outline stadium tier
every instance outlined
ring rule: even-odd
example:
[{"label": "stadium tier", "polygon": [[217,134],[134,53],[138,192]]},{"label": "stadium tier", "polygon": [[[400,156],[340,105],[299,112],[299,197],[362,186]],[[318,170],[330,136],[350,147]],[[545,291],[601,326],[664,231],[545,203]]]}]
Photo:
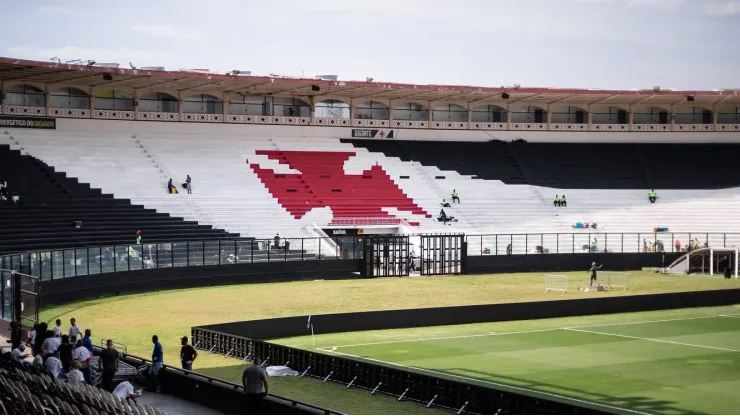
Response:
[{"label": "stadium tier", "polygon": [[[539,143],[382,141],[219,136],[144,134],[136,135],[22,131],[12,134],[13,148],[24,150],[66,174],[114,196],[192,222],[212,225],[242,236],[273,237],[276,233],[288,237],[312,236],[311,227],[338,224],[362,226],[365,219],[402,221],[413,230],[434,232],[455,230],[470,233],[520,233],[579,232],[648,233],[659,227],[675,232],[724,232],[740,219],[733,207],[740,196],[736,187],[739,167],[731,163],[738,145],[543,144]],[[459,221],[445,226],[436,219],[443,198],[453,204],[444,210]],[[553,196],[566,194],[568,208],[553,207]],[[193,178],[193,194],[188,194],[181,186],[188,174]],[[175,195],[166,192],[170,177],[181,191]],[[647,197],[649,189],[656,188],[659,200],[651,205]],[[598,229],[575,229],[576,223],[598,223]],[[452,203],[450,193],[455,189],[463,203]],[[120,238],[130,238],[132,228],[122,227]],[[191,228],[189,236],[200,238],[200,228]],[[163,238],[148,230],[149,238]]]},{"label": "stadium tier", "polygon": [[[49,249],[125,243],[134,243],[136,230],[143,230],[147,242],[234,238],[233,234],[191,221],[187,221],[138,205],[132,205],[128,199],[117,199],[73,178],[34,158],[0,144],[0,180],[7,181],[10,193],[21,196],[20,203],[13,203],[9,200],[0,205],[0,252]],[[96,164],[79,161],[88,169],[94,172]]]}]

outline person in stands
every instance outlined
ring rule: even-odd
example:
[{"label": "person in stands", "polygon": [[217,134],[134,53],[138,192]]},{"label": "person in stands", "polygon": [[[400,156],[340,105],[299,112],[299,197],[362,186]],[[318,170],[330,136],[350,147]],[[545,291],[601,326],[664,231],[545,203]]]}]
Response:
[{"label": "person in stands", "polygon": [[181,339],[181,343],[182,345],[180,355],[181,360],[182,368],[189,371],[192,371],[192,366],[194,362],[198,355],[196,350],[192,346],[188,344],[188,337],[184,335]]},{"label": "person in stands", "polygon": [[93,345],[93,343],[91,337],[91,330],[86,328],[84,337],[82,338],[83,346],[85,346],[85,348],[87,348],[91,355],[94,354]]},{"label": "person in stands", "polygon": [[442,206],[440,207],[450,207],[450,204],[444,199],[443,199],[440,205]]},{"label": "person in stands", "polygon": [[262,400],[268,393],[268,377],[265,369],[261,366],[262,362],[260,356],[255,356],[254,363],[245,369],[242,376],[242,381],[245,394],[247,398],[247,406],[250,408],[249,413],[256,414],[261,414],[259,410],[262,404]]},{"label": "person in stands", "polygon": [[77,338],[81,335],[82,331],[81,330],[76,324],[76,319],[71,317],[70,322],[70,328],[68,332],[69,336],[69,340],[72,345],[76,344],[77,340]]},{"label": "person in stands", "polygon": [[453,203],[460,203],[460,200],[458,194],[454,188],[451,194],[451,196]]},{"label": "person in stands", "polygon": [[560,205],[560,199],[559,195],[556,195],[553,201],[554,208],[555,207],[559,207]]},{"label": "person in stands", "polygon": [[69,371],[66,376],[67,382],[74,384],[81,384],[85,382],[84,374],[80,371],[81,365],[79,361],[74,361],[72,365],[72,370]]},{"label": "person in stands", "polygon": [[188,194],[192,194],[192,190],[191,183],[192,180],[190,176],[188,175],[187,174],[186,181],[186,186],[187,192]]},{"label": "person in stands", "polygon": [[675,248],[676,252],[681,252],[681,245],[679,239],[676,239],[675,242]]},{"label": "person in stands", "polygon": [[106,348],[101,352],[99,362],[99,370],[101,371],[102,375],[101,387],[110,392],[113,392],[113,381],[115,374],[119,368],[119,353],[113,347],[113,341],[109,339],[106,342]]},{"label": "person in stands", "polygon": [[64,372],[69,372],[71,367],[72,362],[72,358],[73,346],[69,340],[69,336],[65,334],[61,338],[61,344],[57,350],[59,353],[59,357],[62,363]]},{"label": "person in stands", "polygon": [[141,396],[142,392],[139,390],[135,390],[132,384],[126,381],[124,381],[117,385],[112,392],[112,394],[121,400],[131,399],[135,399]]},{"label": "person in stands", "polygon": [[26,345],[21,344],[13,349],[11,353],[11,362],[15,365],[22,367],[25,359],[31,356],[26,350]]},{"label": "person in stands", "polygon": [[657,198],[656,192],[653,188],[648,194],[649,198],[649,200],[651,203],[655,203]]},{"label": "person in stands", "polygon": [[85,383],[91,384],[91,371],[90,364],[92,360],[92,356],[87,348],[83,345],[82,338],[77,341],[76,347],[73,351],[73,359],[79,363],[78,369],[83,375]]},{"label": "person in stands", "polygon": [[56,319],[56,325],[53,329],[54,337],[59,338],[61,338],[62,334],[62,331],[61,326],[62,322],[61,319]]},{"label": "person in stands", "polygon": [[49,355],[54,354],[61,344],[61,339],[54,337],[54,331],[47,331],[46,336],[41,348],[47,351]]},{"label": "person in stands", "polygon": [[154,346],[152,354],[152,362],[149,374],[151,378],[152,386],[154,390],[157,394],[161,393],[161,386],[159,378],[159,374],[163,364],[163,348],[161,344],[158,340],[158,336],[154,335],[152,338],[152,342]]},{"label": "person in stands", "polygon": [[567,207],[566,195],[565,197],[564,193],[560,198],[560,206],[563,207]]},{"label": "person in stands", "polygon": [[273,238],[274,242],[274,249],[277,250],[279,249],[280,245],[280,238],[279,234],[276,233],[275,237]]},{"label": "person in stands", "polygon": [[12,321],[10,324],[10,329],[11,333],[10,337],[11,349],[15,349],[22,345],[22,336],[23,330],[21,324],[17,321]]},{"label": "person in stands", "polygon": [[135,244],[139,245],[142,244],[142,231],[140,230],[139,229],[136,233],[136,237]]},{"label": "person in stands", "polygon": [[49,354],[49,356],[44,364],[46,371],[50,373],[54,377],[58,379],[61,373],[62,375],[63,367],[62,363],[59,357],[59,351],[55,351],[53,354]]}]

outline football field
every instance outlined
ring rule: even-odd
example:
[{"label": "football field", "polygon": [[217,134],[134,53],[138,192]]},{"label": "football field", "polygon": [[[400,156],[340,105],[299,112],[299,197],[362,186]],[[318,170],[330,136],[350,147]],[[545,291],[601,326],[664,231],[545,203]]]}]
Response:
[{"label": "football field", "polygon": [[[740,307],[725,307],[515,322],[316,336],[316,349],[333,354],[404,368],[495,388],[506,389],[558,400],[572,401],[620,414],[735,414],[740,407]],[[285,340],[279,343],[309,348],[310,338]]]}]

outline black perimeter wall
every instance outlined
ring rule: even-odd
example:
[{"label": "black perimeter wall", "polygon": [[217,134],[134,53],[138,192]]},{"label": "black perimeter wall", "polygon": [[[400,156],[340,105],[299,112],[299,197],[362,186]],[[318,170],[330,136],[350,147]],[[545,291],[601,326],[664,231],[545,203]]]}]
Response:
[{"label": "black perimeter wall", "polygon": [[[100,297],[139,293],[161,290],[236,284],[276,282],[322,279],[360,279],[362,260],[311,260],[305,261],[271,262],[216,266],[185,267],[141,270],[63,278],[41,282],[41,305],[45,306]],[[638,270],[644,267],[661,267],[668,265],[681,255],[676,253],[598,253],[586,254],[550,254],[475,256],[467,256],[465,274],[532,272],[585,271],[594,260],[609,270]]]},{"label": "black perimeter wall", "polygon": [[[740,303],[740,289],[719,290],[611,297],[570,300],[558,300],[522,303],[498,304],[429,308],[315,315],[310,317],[316,334],[321,334],[466,324],[503,321],[509,321],[645,311],[729,305]],[[292,317],[225,323],[198,327],[208,330],[258,340],[266,340],[309,335],[307,327],[307,316]]]}]

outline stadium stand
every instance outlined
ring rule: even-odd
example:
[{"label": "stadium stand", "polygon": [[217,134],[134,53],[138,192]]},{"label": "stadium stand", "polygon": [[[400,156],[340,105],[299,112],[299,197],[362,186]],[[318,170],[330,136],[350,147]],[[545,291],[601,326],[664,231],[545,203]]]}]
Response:
[{"label": "stadium stand", "polygon": [[[293,138],[242,138],[230,136],[149,135],[125,136],[34,131],[14,134],[15,145],[63,171],[120,198],[194,222],[216,225],[233,235],[271,237],[276,233],[292,237],[311,236],[311,225],[366,225],[368,220],[401,221],[423,232],[460,231],[471,233],[546,233],[595,232],[573,228],[579,222],[598,223],[598,232],[644,233],[663,226],[674,232],[725,232],[728,222],[739,220],[732,204],[740,196],[735,188],[738,168],[730,162],[736,145],[719,145],[720,153],[706,145],[461,142],[384,141],[321,139],[303,141]],[[447,228],[435,220],[443,199],[451,202],[450,191],[456,189],[462,201],[444,210],[460,221]],[[180,185],[188,174],[193,178],[193,194],[170,195],[165,191],[168,178]],[[553,208],[553,196],[567,194],[568,208]],[[659,204],[649,204],[646,192],[654,187],[658,192]]]},{"label": "stadium stand", "polygon": [[5,414],[98,415],[108,414],[143,415],[164,415],[162,411],[149,405],[142,405],[131,399],[124,400],[120,399],[108,392],[88,384],[71,384],[37,371],[15,367],[11,368],[8,362],[3,362],[0,372],[0,410]]},{"label": "stadium stand", "polygon": [[[0,252],[125,243],[133,243],[137,230],[142,230],[147,242],[190,240],[203,240],[233,238],[237,236],[193,221],[186,221],[136,205],[132,205],[129,200],[117,199],[73,178],[34,158],[2,145],[0,149],[0,178],[8,183],[8,189],[21,197],[22,205],[6,201],[1,206],[2,213],[0,237]],[[79,163],[94,173],[98,162],[91,158]],[[77,149],[82,159],[90,152]],[[76,222],[80,222],[80,228],[76,227]]]}]

